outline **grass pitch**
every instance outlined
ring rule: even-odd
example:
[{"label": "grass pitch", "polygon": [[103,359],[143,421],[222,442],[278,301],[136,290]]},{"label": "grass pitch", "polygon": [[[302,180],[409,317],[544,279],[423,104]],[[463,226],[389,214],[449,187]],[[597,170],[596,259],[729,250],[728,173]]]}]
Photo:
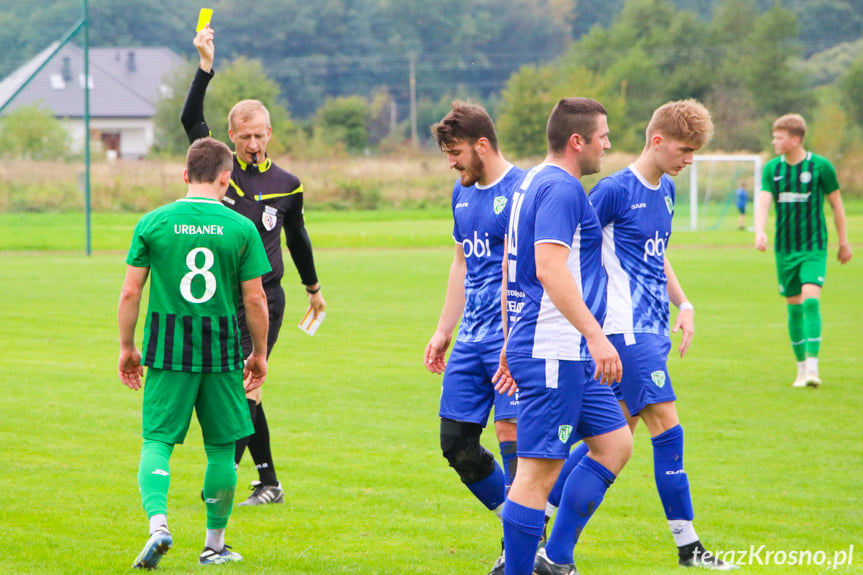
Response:
[{"label": "grass pitch", "polygon": [[[291,266],[285,279],[288,311],[263,392],[276,467],[286,492],[284,505],[234,509],[226,541],[246,558],[239,564],[213,567],[221,573],[362,574],[486,574],[499,551],[500,523],[467,492],[439,453],[437,411],[440,378],[425,372],[421,355],[440,313],[452,251],[448,218],[381,222],[332,216],[310,226],[329,316],[314,338],[295,328],[307,303]],[[822,388],[791,389],[794,372],[782,299],[775,292],[774,258],[751,249],[751,235],[734,231],[674,234],[668,254],[696,311],[696,336],[687,358],[671,357],[669,366],[686,435],[686,467],[691,483],[698,532],[709,550],[736,551],[765,548],[744,567],[747,573],[821,573],[853,545],[852,563],[829,571],[858,574],[863,561],[861,410],[861,361],[863,217],[848,220],[857,259],[840,268],[833,248],[823,297]],[[116,307],[134,215],[95,215],[94,257],[83,257],[82,216],[0,216],[1,374],[5,399],[0,406],[0,432],[5,460],[0,472],[0,573],[117,573],[127,571],[148,534],[137,490],[141,395],[121,386],[116,375],[117,344]],[[575,561],[584,574],[677,574],[675,550],[654,488],[649,435],[639,428],[633,457],[581,538]],[[175,544],[158,569],[165,573],[195,573],[204,535],[204,510],[199,498],[205,462],[198,426],[194,422],[185,444],[174,449],[169,520]],[[778,557],[765,562],[767,552],[824,553],[822,566],[777,565]],[[240,467],[237,499],[256,474],[248,455]],[[491,433],[485,433],[485,445],[497,452]]]}]

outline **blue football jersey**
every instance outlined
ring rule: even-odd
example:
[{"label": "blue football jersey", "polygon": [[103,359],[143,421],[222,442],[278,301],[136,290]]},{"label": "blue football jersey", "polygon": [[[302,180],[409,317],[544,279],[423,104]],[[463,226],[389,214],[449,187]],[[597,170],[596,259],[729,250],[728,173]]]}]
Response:
[{"label": "blue football jersey", "polygon": [[605,334],[649,333],[669,336],[669,301],[667,289],[667,279],[664,269],[664,257],[671,233],[675,198],[674,181],[667,175],[663,175],[658,186],[652,186],[635,170],[634,166],[630,166],[599,181],[591,192],[589,198],[595,209],[603,231],[602,260],[608,275],[608,311],[603,326]]},{"label": "blue football jersey", "polygon": [[465,294],[465,308],[456,341],[477,342],[503,339],[500,302],[501,296],[502,262],[511,195],[523,176],[525,171],[511,165],[501,178],[487,186],[473,185],[466,188],[457,182],[452,193],[452,208],[454,221],[453,238],[463,249],[466,261]]},{"label": "blue football jersey", "polygon": [[588,308],[601,324],[605,313],[605,298],[606,278],[601,262],[601,229],[597,218],[579,181],[560,167],[552,164],[540,164],[529,171],[519,187],[514,191],[508,229],[507,312],[509,332],[507,344],[507,355],[579,361],[591,360],[584,337],[554,306],[536,275],[535,245],[547,242],[561,244],[570,249],[567,265]]}]

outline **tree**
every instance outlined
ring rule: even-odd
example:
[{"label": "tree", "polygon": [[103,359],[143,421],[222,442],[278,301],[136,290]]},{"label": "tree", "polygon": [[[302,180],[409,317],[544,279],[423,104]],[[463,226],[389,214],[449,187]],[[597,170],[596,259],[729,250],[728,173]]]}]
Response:
[{"label": "tree", "polygon": [[50,110],[35,104],[19,107],[0,120],[0,155],[35,160],[55,160],[68,158],[70,154],[70,136]]},{"label": "tree", "polygon": [[798,30],[797,17],[778,3],[756,20],[752,34],[743,41],[744,53],[739,65],[740,78],[753,95],[757,111],[762,116],[777,116],[791,112],[806,114],[814,105],[814,98],[803,77],[794,73],[789,64],[790,59],[800,53],[799,45],[796,41]]},{"label": "tree", "polygon": [[316,128],[325,143],[332,146],[341,143],[348,150],[354,152],[362,151],[367,147],[368,139],[366,124],[366,102],[361,96],[351,96],[349,97],[329,98],[318,111]]},{"label": "tree", "polygon": [[844,77],[840,80],[839,87],[843,109],[852,120],[858,127],[863,128],[863,98],[860,97],[863,92],[863,52],[854,62]]},{"label": "tree", "polygon": [[551,90],[557,78],[557,68],[551,65],[541,67],[525,66],[512,76],[503,92],[497,129],[502,148],[516,157],[535,156],[545,155],[546,150],[546,135],[545,128],[547,119],[555,102],[552,101]]}]

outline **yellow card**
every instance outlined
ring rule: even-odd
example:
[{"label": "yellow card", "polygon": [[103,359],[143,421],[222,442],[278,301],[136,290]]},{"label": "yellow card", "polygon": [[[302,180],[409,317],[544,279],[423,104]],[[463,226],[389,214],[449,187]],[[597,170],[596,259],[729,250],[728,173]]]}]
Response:
[{"label": "yellow card", "polygon": [[200,11],[197,25],[196,29],[196,33],[204,29],[206,25],[210,23],[213,12],[213,9],[206,8],[202,8]]}]

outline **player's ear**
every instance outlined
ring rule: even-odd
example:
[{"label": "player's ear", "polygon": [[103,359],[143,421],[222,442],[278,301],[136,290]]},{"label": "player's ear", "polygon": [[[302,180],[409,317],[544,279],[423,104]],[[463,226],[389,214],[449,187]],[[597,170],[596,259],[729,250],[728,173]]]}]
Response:
[{"label": "player's ear", "polygon": [[185,168],[183,170],[183,179],[186,184],[188,184],[190,183],[188,177],[188,170],[189,169]]},{"label": "player's ear", "polygon": [[581,135],[577,133],[571,133],[569,140],[569,144],[574,150],[580,151],[585,143],[585,139]]},{"label": "player's ear", "polygon": [[479,154],[483,154],[487,153],[490,147],[490,144],[487,138],[481,137],[474,143],[474,150]]}]

